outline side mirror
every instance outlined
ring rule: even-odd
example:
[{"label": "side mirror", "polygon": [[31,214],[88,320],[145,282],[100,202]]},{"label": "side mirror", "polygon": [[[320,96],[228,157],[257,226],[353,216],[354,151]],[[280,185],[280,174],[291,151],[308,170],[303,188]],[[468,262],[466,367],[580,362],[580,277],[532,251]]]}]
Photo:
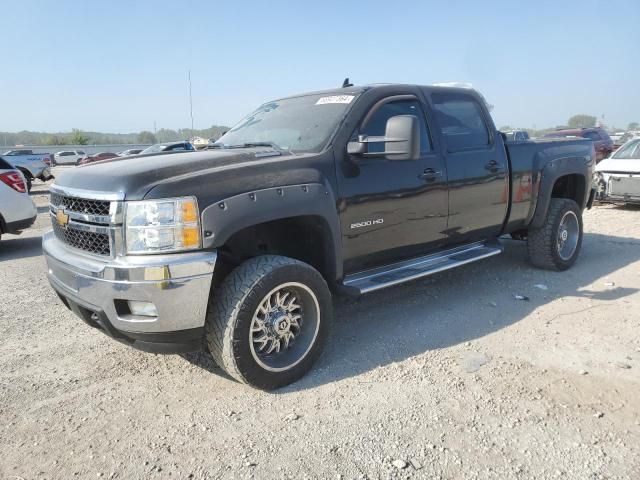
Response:
[{"label": "side mirror", "polygon": [[[378,157],[383,156],[390,160],[417,160],[420,155],[420,141],[419,126],[417,117],[412,115],[398,115],[388,119],[387,122],[384,136],[370,136],[360,135],[357,141],[349,142],[347,146],[347,153],[350,155],[368,157]],[[384,151],[378,152],[369,152],[368,143],[384,143]]]},{"label": "side mirror", "polygon": [[420,155],[420,141],[419,126],[417,117],[412,115],[398,115],[388,119],[385,131],[385,156],[390,160],[417,160]]}]

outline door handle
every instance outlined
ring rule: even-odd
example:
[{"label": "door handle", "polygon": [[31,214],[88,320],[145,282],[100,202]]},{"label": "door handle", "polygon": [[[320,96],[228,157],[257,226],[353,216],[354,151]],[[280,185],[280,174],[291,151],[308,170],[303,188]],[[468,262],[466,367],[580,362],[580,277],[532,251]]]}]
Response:
[{"label": "door handle", "polygon": [[500,167],[498,163],[494,160],[491,161],[485,165],[485,169],[493,173],[497,172],[498,171]]},{"label": "door handle", "polygon": [[423,179],[421,180],[432,181],[436,179],[436,178],[442,175],[441,171],[437,171],[432,168],[426,168],[422,174],[418,175],[418,178]]}]

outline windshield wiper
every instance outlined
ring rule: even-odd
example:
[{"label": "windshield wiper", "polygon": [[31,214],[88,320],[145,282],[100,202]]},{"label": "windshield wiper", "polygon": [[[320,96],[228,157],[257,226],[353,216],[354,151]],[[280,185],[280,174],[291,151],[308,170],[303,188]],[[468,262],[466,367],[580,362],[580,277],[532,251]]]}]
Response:
[{"label": "windshield wiper", "polygon": [[225,145],[225,148],[241,148],[262,147],[270,147],[277,150],[282,150],[278,145],[272,142],[249,142],[240,144],[232,145]]}]

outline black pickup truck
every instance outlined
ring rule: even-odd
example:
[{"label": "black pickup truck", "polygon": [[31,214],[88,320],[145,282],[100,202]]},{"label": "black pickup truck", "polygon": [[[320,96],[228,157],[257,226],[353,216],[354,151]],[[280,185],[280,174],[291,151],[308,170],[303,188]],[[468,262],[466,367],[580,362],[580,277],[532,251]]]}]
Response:
[{"label": "black pickup truck", "polygon": [[51,215],[53,230],[42,239],[50,282],[64,304],[90,325],[123,342],[147,351],[173,353],[204,349],[235,379],[263,389],[277,388],[299,379],[312,366],[327,340],[332,317],[332,294],[360,295],[502,253],[499,237],[506,234],[527,242],[531,264],[541,268],[563,270],[574,264],[582,244],[582,211],[591,205],[595,151],[591,141],[572,139],[507,142],[495,128],[482,96],[472,89],[392,84],[357,86],[299,95],[264,103],[205,151],[108,160],[64,172],[51,188]]}]

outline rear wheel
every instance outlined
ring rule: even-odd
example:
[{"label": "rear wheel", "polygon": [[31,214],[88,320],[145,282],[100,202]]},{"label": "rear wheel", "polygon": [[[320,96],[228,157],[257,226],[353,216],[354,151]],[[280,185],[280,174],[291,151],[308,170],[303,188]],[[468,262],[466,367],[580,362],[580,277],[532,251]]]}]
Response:
[{"label": "rear wheel", "polygon": [[284,386],[301,378],[311,367],[324,347],[332,317],[332,306],[330,292],[322,276],[311,266],[291,258],[267,255],[250,259],[231,272],[218,288],[214,290],[207,313],[205,342],[216,363],[235,379],[261,389],[270,390]]},{"label": "rear wheel", "polygon": [[574,264],[580,252],[583,234],[583,227],[581,210],[574,200],[561,198],[552,198],[544,224],[539,228],[529,230],[527,239],[528,251],[531,262],[538,267],[551,270],[566,270]]}]

